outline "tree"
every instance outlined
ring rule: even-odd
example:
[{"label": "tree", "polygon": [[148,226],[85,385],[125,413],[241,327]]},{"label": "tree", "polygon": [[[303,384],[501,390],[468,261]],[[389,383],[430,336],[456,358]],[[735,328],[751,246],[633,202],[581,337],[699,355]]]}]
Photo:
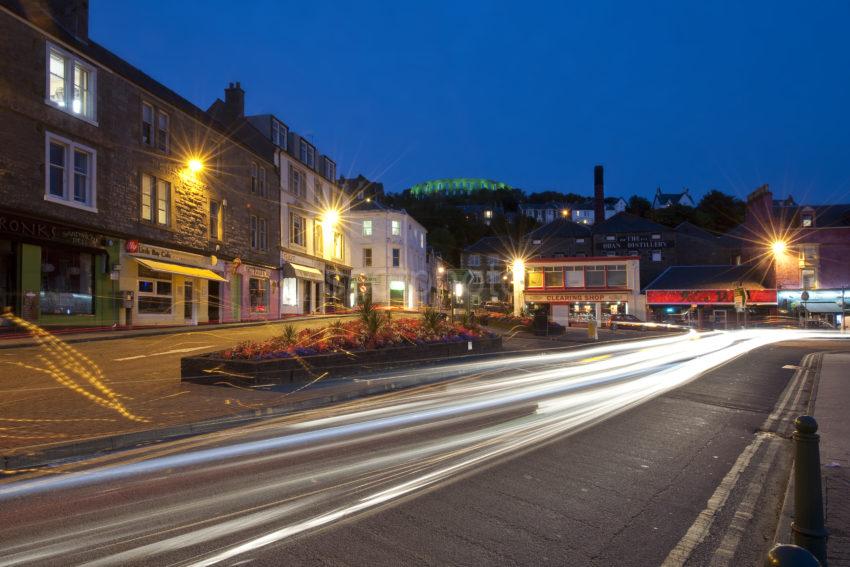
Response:
[{"label": "tree", "polygon": [[651,219],[656,222],[671,227],[675,227],[681,223],[686,221],[699,226],[704,226],[705,222],[705,214],[692,207],[675,204],[668,207],[659,209],[655,209],[651,211]]},{"label": "tree", "polygon": [[649,200],[643,197],[636,195],[632,195],[629,199],[627,205],[626,212],[634,215],[648,218],[651,216],[652,206]]},{"label": "tree", "polygon": [[714,189],[705,194],[696,207],[697,211],[701,213],[704,222],[703,227],[713,231],[723,233],[744,222],[746,205],[742,200],[718,190]]}]

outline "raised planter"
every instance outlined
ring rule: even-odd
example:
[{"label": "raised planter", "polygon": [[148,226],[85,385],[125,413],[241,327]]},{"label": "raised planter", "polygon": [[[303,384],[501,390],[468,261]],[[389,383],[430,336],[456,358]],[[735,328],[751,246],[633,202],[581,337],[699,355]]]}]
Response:
[{"label": "raised planter", "polygon": [[201,384],[230,384],[248,386],[267,384],[301,384],[306,383],[324,374],[328,377],[341,377],[384,369],[390,367],[426,361],[437,361],[459,356],[497,352],[502,350],[502,337],[496,336],[454,342],[413,345],[347,353],[336,353],[312,355],[298,358],[286,358],[255,360],[222,358],[220,352],[181,358],[181,380]]}]

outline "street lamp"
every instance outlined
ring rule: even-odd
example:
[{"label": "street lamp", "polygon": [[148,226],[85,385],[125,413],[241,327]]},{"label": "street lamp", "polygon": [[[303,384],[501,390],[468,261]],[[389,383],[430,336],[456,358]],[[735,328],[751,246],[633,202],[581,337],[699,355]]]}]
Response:
[{"label": "street lamp", "polygon": [[788,248],[787,243],[783,240],[776,240],[771,243],[771,249],[773,253],[774,257],[779,258],[785,255]]},{"label": "street lamp", "polygon": [[524,289],[525,267],[524,260],[520,258],[514,258],[512,263],[513,285],[513,314],[517,317],[521,316],[524,299]]},{"label": "street lamp", "polygon": [[189,159],[187,164],[189,169],[192,173],[196,173],[200,172],[203,168],[203,163],[200,159],[196,158]]},{"label": "street lamp", "polygon": [[338,210],[333,208],[329,208],[323,212],[322,217],[323,223],[327,225],[332,228],[339,222],[340,218],[340,214]]}]

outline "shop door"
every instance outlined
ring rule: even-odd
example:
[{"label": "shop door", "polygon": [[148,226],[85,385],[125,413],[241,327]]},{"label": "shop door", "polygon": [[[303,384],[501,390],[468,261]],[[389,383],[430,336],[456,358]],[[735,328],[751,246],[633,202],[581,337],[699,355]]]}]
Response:
[{"label": "shop door", "polygon": [[184,319],[187,324],[195,324],[196,320],[195,313],[195,303],[193,299],[193,282],[189,280],[184,282]]},{"label": "shop door", "polygon": [[304,281],[304,288],[303,303],[302,312],[305,314],[310,314],[312,311],[311,305],[312,301],[312,295],[313,283],[309,281]]},{"label": "shop door", "polygon": [[220,321],[220,281],[208,281],[208,321],[211,323],[216,323]]},{"label": "shop door", "polygon": [[[9,240],[0,240],[0,311],[9,308],[14,313],[18,313],[18,304],[17,289],[18,285],[17,270],[18,262],[16,253],[17,249],[17,244]],[[0,323],[0,331],[4,324]]]},{"label": "shop door", "polygon": [[713,310],[714,329],[727,329],[727,312],[724,310]]}]

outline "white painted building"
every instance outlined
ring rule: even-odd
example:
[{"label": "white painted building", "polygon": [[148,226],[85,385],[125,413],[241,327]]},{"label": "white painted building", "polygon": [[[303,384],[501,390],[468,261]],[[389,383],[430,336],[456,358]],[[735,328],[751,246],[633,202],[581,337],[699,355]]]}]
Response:
[{"label": "white painted building", "polygon": [[288,128],[283,122],[271,115],[260,115],[247,118],[255,127],[272,140],[276,147],[274,162],[280,177],[281,270],[280,287],[281,314],[323,313],[338,308],[351,306],[349,299],[351,268],[348,238],[343,226],[345,202],[342,191],[336,181],[336,163],[327,156],[321,155],[313,144]]},{"label": "white painted building", "polygon": [[[361,273],[365,276],[366,293],[370,293],[374,302],[381,305],[417,309],[428,304],[432,282],[426,257],[427,253],[426,229],[403,210],[391,209],[374,200],[370,199],[358,203],[345,213],[345,225],[350,232],[352,277],[355,282]],[[349,301],[356,302],[359,291],[354,284]]]}]

